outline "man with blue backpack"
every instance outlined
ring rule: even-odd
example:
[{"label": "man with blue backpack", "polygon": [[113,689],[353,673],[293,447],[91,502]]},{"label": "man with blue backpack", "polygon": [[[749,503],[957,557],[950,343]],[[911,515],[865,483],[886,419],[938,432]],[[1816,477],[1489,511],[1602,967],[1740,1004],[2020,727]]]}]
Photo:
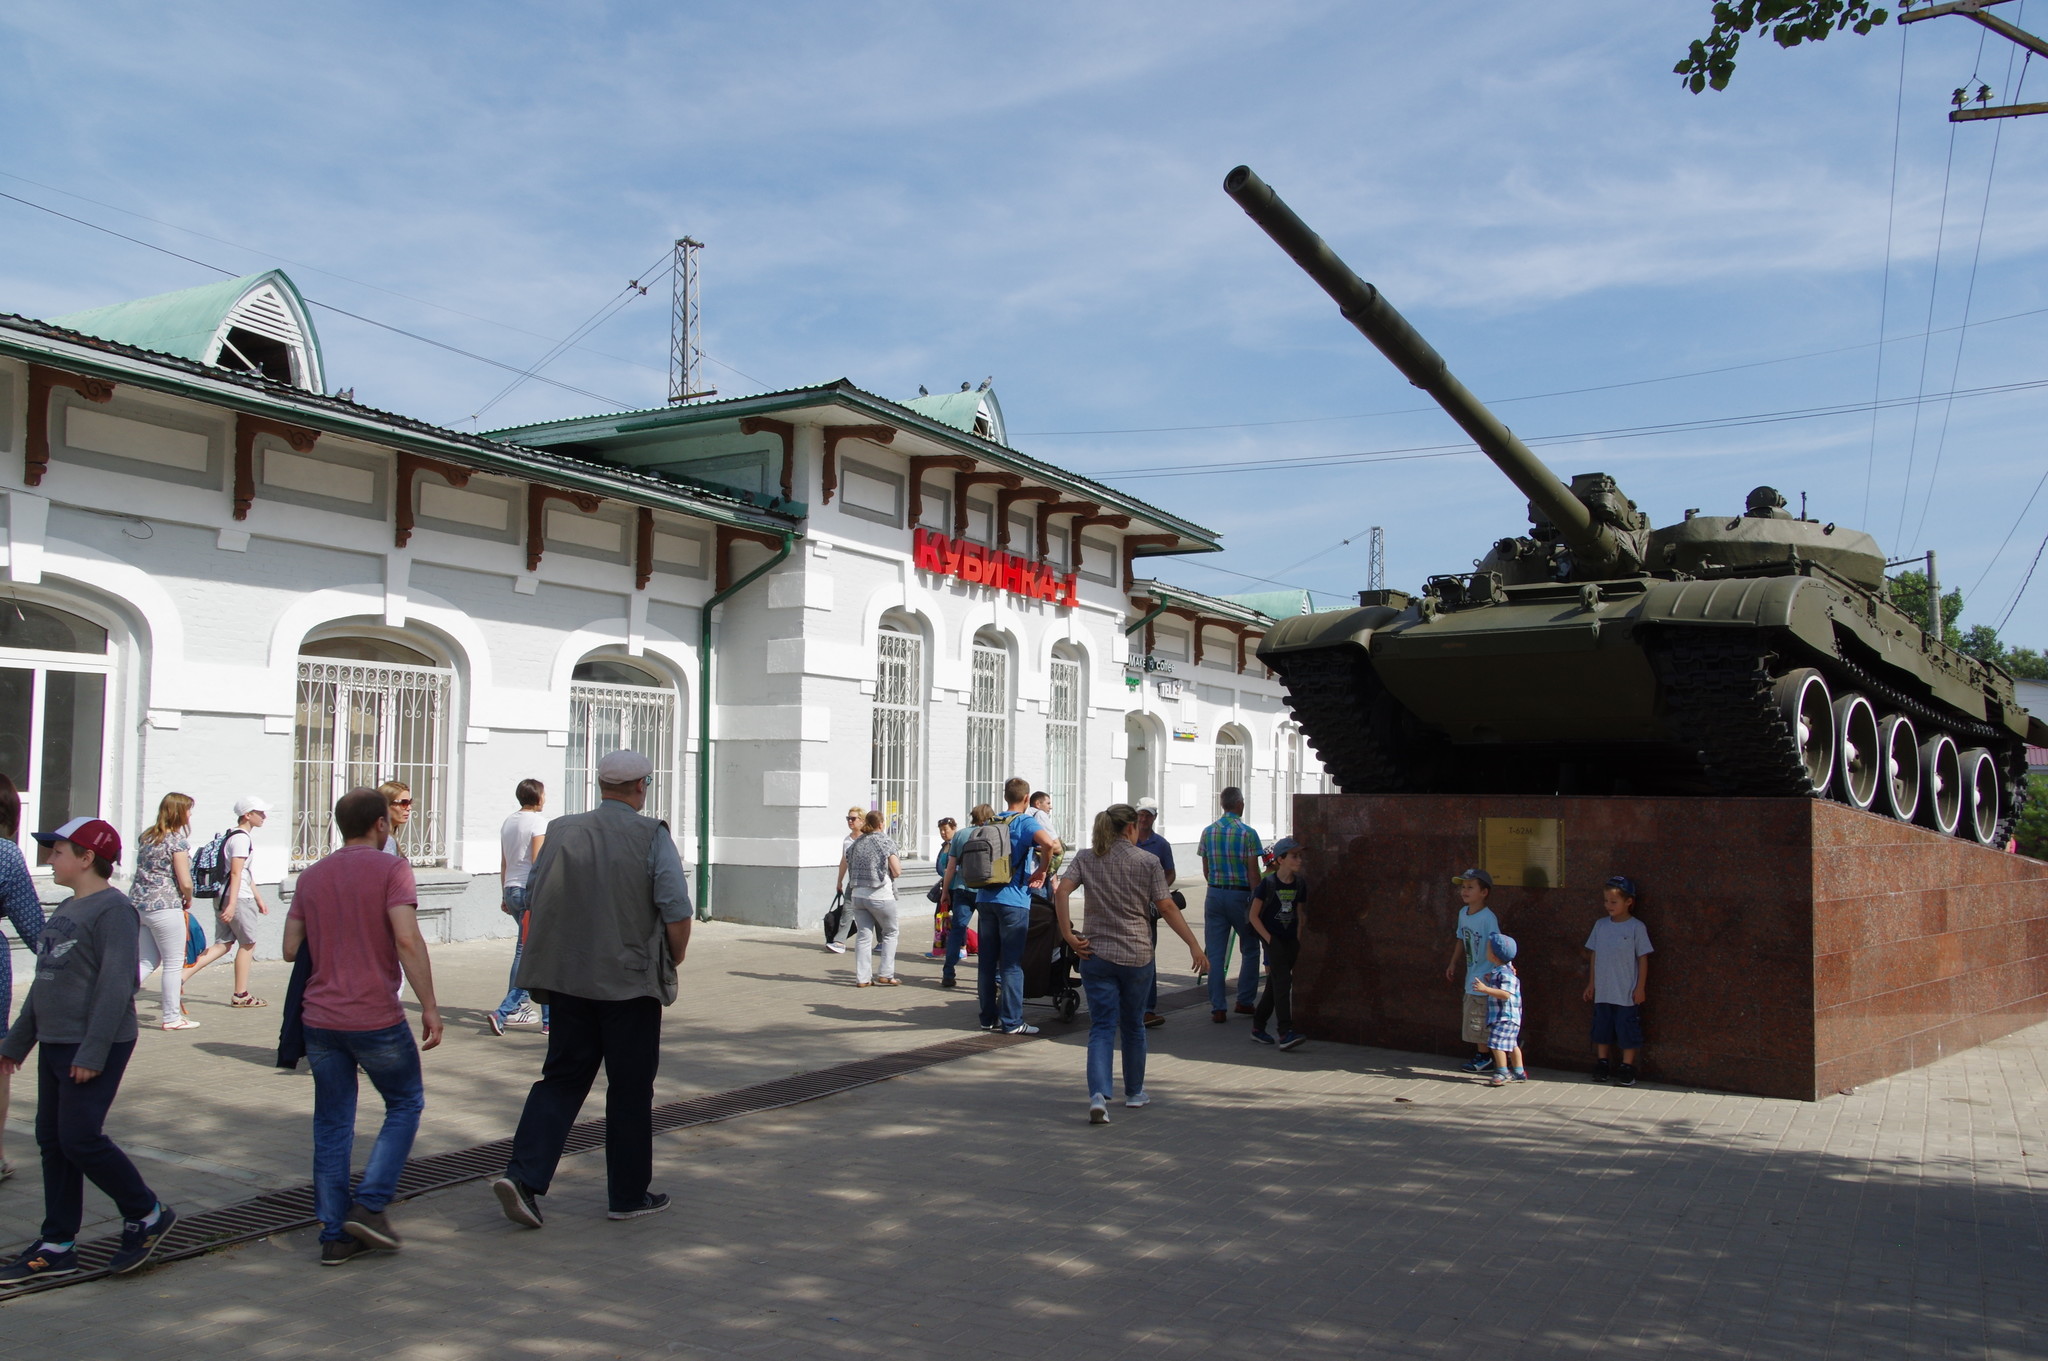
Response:
[{"label": "man with blue backpack", "polygon": [[249,993],[250,969],[255,953],[254,918],[270,912],[255,882],[253,833],[265,825],[270,804],[253,794],[236,802],[237,825],[200,848],[193,857],[194,897],[215,900],[215,942],[182,972],[185,983],[201,970],[233,949],[234,993],[228,1005],[237,1008],[265,1007],[268,1002]]},{"label": "man with blue backpack", "polygon": [[1030,811],[1031,783],[1013,776],[1004,786],[1006,813],[970,830],[958,853],[959,879],[974,890],[979,915],[978,990],[981,1029],[1014,1034],[1036,1034],[1037,1030],[1023,1021],[1023,960],[1029,929],[1032,889],[1043,883],[1053,857],[1061,853],[1061,843]]}]

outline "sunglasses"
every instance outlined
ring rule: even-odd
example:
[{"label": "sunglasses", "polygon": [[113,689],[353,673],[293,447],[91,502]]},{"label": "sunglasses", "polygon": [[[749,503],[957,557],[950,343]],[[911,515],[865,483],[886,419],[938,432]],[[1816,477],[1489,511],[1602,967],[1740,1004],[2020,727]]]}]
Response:
[{"label": "sunglasses", "polygon": [[392,801],[392,806],[398,808],[411,808],[414,804],[413,798],[406,798]]}]

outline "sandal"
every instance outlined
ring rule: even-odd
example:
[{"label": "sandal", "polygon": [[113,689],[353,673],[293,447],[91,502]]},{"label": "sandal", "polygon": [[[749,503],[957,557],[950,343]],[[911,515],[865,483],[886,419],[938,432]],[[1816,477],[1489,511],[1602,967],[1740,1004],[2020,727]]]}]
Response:
[{"label": "sandal", "polygon": [[251,1008],[264,1007],[268,1005],[266,1000],[255,997],[247,993],[239,993],[231,996],[229,1006],[239,1008]]},{"label": "sandal", "polygon": [[865,988],[873,986],[875,985],[873,983],[864,981],[856,981],[853,985],[857,988]]},{"label": "sandal", "polygon": [[0,1182],[4,1182],[13,1176],[15,1172],[13,1165],[4,1158],[0,1158]]},{"label": "sandal", "polygon": [[875,986],[900,986],[901,984],[899,979],[895,977],[889,977],[885,978],[879,978],[875,980]]}]

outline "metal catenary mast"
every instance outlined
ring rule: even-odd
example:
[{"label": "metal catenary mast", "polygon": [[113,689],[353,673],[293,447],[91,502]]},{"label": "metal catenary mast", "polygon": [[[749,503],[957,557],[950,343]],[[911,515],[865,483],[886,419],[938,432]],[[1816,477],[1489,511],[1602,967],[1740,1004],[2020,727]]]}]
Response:
[{"label": "metal catenary mast", "polygon": [[680,404],[716,395],[716,389],[703,387],[701,382],[702,352],[698,257],[704,244],[688,236],[675,240],[672,276],[672,309],[669,404]]}]

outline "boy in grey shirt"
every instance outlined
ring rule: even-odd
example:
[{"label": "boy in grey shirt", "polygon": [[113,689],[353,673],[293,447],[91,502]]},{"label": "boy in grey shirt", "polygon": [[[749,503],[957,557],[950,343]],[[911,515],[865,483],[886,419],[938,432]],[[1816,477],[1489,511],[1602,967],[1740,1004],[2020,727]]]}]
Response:
[{"label": "boy in grey shirt", "polygon": [[0,1271],[0,1284],[72,1275],[79,1269],[74,1244],[83,1217],[83,1183],[88,1178],[114,1201],[124,1220],[121,1245],[108,1264],[114,1275],[134,1271],[151,1258],[178,1216],[160,1202],[119,1147],[104,1132],[104,1123],[135,1045],[137,1032],[133,1004],[138,982],[139,917],[127,897],[108,883],[122,849],[118,832],[104,820],[79,818],[35,839],[48,848],[54,881],[75,894],[48,917],[37,944],[36,977],[19,1017],[0,1044],[0,1074],[11,1076],[39,1044],[36,1135],[44,1166],[45,1216],[39,1237]]}]

